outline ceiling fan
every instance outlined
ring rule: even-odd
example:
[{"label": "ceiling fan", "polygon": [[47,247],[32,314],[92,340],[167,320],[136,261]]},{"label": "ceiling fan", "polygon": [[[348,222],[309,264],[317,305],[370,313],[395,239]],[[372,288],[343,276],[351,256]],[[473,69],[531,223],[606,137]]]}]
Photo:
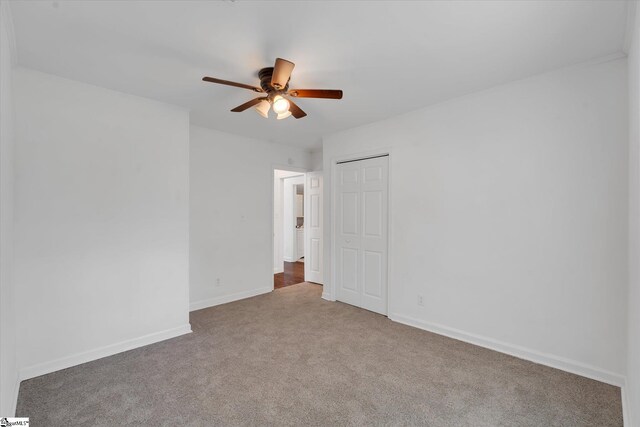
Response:
[{"label": "ceiling fan", "polygon": [[286,118],[292,115],[297,119],[303,118],[307,115],[299,106],[286,97],[337,99],[341,99],[343,95],[342,90],[311,89],[297,89],[289,90],[289,82],[294,63],[277,57],[274,67],[263,68],[259,71],[260,87],[209,77],[203,77],[203,81],[248,89],[266,95],[251,100],[231,110],[233,112],[241,112],[255,106],[256,111],[266,119],[271,108],[277,115],[278,120]]}]

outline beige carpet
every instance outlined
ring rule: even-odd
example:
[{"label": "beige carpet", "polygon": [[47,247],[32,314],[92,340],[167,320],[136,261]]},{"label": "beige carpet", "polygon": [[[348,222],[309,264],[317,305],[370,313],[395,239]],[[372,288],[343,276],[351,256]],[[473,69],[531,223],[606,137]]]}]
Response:
[{"label": "beige carpet", "polygon": [[21,384],[17,416],[29,416],[33,426],[102,426],[125,425],[159,426],[272,425],[418,425],[443,426],[622,426],[620,389],[611,386],[392,322],[382,316],[346,305],[321,300],[321,286],[303,283],[278,290],[272,293],[192,313],[191,322],[194,333],[26,381]]}]

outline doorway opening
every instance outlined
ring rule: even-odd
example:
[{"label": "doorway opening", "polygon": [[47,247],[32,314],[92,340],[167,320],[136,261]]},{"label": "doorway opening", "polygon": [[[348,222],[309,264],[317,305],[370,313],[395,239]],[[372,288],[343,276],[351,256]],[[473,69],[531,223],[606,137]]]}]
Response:
[{"label": "doorway opening", "polygon": [[304,208],[305,186],[305,173],[275,169],[274,174],[274,210],[273,214],[274,244],[274,290],[299,283],[305,282],[305,215]]}]

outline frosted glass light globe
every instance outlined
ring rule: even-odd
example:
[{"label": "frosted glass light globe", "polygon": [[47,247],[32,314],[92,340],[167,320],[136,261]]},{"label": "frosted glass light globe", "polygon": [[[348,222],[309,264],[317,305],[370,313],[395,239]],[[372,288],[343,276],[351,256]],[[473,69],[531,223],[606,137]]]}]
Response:
[{"label": "frosted glass light globe", "polygon": [[268,113],[271,106],[268,101],[261,101],[255,108],[258,113],[265,118],[268,118]]},{"label": "frosted glass light globe", "polygon": [[278,114],[282,114],[288,111],[289,111],[290,106],[289,101],[284,98],[283,97],[279,95],[274,98],[272,107],[274,112]]},{"label": "frosted glass light globe", "polygon": [[284,119],[292,115],[290,111],[286,111],[285,113],[279,114],[277,115],[277,119],[279,120]]}]

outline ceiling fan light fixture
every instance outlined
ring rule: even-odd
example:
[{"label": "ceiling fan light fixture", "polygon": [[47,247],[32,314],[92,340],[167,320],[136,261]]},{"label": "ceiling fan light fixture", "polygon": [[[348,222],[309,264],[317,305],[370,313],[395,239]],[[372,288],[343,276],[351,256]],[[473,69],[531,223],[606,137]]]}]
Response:
[{"label": "ceiling fan light fixture", "polygon": [[261,116],[268,119],[271,107],[279,120],[292,116],[297,120],[308,116],[293,100],[287,97],[305,98],[342,99],[342,90],[318,89],[289,89],[289,84],[295,63],[281,58],[277,58],[273,67],[266,67],[259,70],[258,75],[260,79],[260,87],[206,76],[201,79],[206,82],[247,89],[263,95],[245,102],[229,111],[237,113],[242,112],[254,107]]},{"label": "ceiling fan light fixture", "polygon": [[277,115],[277,119],[279,120],[284,119],[292,115],[293,114],[289,111],[287,111],[283,113]]},{"label": "ceiling fan light fixture", "polygon": [[274,112],[280,115],[289,111],[290,105],[289,101],[283,97],[279,95],[278,95],[274,97],[273,102],[273,108]]},{"label": "ceiling fan light fixture", "polygon": [[267,118],[268,118],[268,114],[271,106],[269,102],[265,100],[265,101],[260,102],[255,108],[255,109],[262,117]]}]

